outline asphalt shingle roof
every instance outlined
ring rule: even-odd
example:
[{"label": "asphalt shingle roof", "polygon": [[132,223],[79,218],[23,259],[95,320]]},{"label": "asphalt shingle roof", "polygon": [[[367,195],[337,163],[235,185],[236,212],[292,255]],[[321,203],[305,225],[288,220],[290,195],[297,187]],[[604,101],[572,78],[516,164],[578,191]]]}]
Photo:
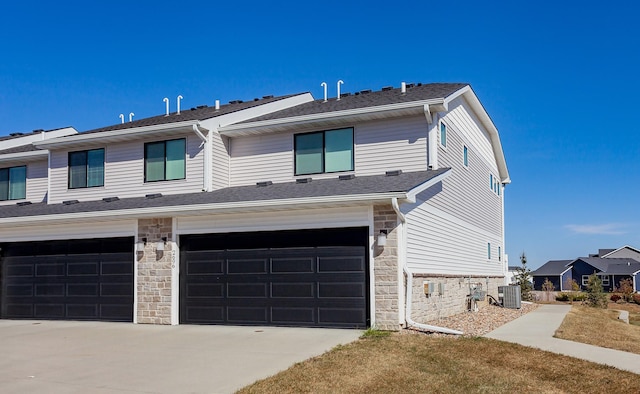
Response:
[{"label": "asphalt shingle roof", "polygon": [[574,260],[551,260],[546,263],[542,266],[536,270],[532,272],[532,276],[556,276],[560,275],[567,269],[567,265],[571,263]]},{"label": "asphalt shingle roof", "polygon": [[30,143],[26,145],[17,146],[12,148],[11,148],[3,150],[0,150],[0,155],[6,154],[19,153],[29,152],[33,151],[37,151],[40,149],[38,149]]},{"label": "asphalt shingle roof", "polygon": [[23,217],[101,211],[134,209],[156,207],[184,206],[204,204],[227,203],[249,201],[261,201],[315,197],[324,197],[346,195],[359,195],[395,192],[407,192],[424,183],[448,171],[449,167],[443,169],[406,173],[395,176],[380,175],[357,177],[343,181],[337,178],[313,180],[307,183],[292,182],[272,184],[268,186],[260,186],[254,185],[225,188],[210,192],[205,192],[164,196],[156,198],[139,197],[135,198],[124,198],[116,201],[106,202],[102,200],[81,202],[69,205],[59,204],[36,203],[22,206],[14,205],[0,207],[0,218]]},{"label": "asphalt shingle roof", "polygon": [[239,100],[233,101],[228,104],[220,105],[220,109],[216,111],[215,106],[200,106],[189,109],[181,110],[180,115],[173,111],[169,116],[161,115],[146,118],[90,130],[82,132],[82,134],[92,133],[148,126],[194,120],[204,120],[254,107],[260,105],[274,102],[299,95],[305,93],[298,93],[289,95],[275,97],[271,96],[266,96],[262,98],[244,102]]},{"label": "asphalt shingle roof", "polygon": [[407,85],[406,94],[402,94],[400,88],[392,88],[373,92],[365,91],[347,95],[338,100],[334,97],[325,102],[324,99],[320,99],[244,121],[239,123],[246,123],[292,117],[370,107],[440,98],[445,98],[462,88],[469,85],[466,83],[434,83],[428,84]]},{"label": "asphalt shingle roof", "polygon": [[627,274],[631,274],[640,270],[640,262],[630,258],[616,258],[582,257],[578,259],[590,265],[607,274],[618,274],[622,275]]}]

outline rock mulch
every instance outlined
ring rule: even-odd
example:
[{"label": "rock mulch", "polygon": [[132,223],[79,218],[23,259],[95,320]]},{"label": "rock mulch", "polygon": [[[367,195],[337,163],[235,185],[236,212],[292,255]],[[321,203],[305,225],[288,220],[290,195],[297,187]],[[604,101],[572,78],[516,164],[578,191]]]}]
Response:
[{"label": "rock mulch", "polygon": [[[520,309],[514,309],[504,308],[493,305],[487,305],[481,308],[476,312],[467,312],[433,321],[427,322],[426,324],[462,331],[464,336],[474,337],[483,335],[519,317],[536,309],[539,305],[523,302]],[[447,334],[426,332],[425,334],[437,336],[452,336]],[[411,329],[403,331],[407,332],[418,331]]]}]

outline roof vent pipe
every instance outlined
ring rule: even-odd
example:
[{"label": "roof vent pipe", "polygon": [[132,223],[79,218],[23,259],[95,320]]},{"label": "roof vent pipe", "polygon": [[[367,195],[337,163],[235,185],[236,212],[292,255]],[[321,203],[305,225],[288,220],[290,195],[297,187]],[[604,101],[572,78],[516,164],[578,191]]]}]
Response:
[{"label": "roof vent pipe", "polygon": [[177,115],[180,115],[180,105],[181,101],[183,98],[183,96],[182,95],[178,95],[177,98]]},{"label": "roof vent pipe", "polygon": [[124,124],[125,120],[124,119],[124,114],[120,114],[119,116],[122,124]]},{"label": "roof vent pipe", "polygon": [[328,98],[327,100],[327,84],[326,82],[322,82],[321,85],[324,89],[324,102],[327,102]]},{"label": "roof vent pipe", "polygon": [[132,111],[129,115],[129,122],[132,122],[133,115],[134,117],[135,115]]},{"label": "roof vent pipe", "polygon": [[165,98],[163,98],[164,103],[165,101],[166,107],[166,115],[164,116],[169,116],[169,100],[166,96]]},{"label": "roof vent pipe", "polygon": [[220,100],[215,100],[215,109],[216,111],[220,109]]},{"label": "roof vent pipe", "polygon": [[401,82],[401,93],[404,94],[406,93],[406,82]]},{"label": "roof vent pipe", "polygon": [[342,80],[338,80],[337,83],[337,100],[340,100],[341,95],[340,90],[340,88],[341,84],[345,84],[344,83]]}]

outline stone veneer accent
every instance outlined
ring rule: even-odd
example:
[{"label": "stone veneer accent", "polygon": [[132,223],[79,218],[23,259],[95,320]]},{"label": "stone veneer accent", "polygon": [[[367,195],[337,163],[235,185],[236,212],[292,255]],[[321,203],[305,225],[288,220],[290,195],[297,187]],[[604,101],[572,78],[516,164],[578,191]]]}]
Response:
[{"label": "stone veneer accent", "polygon": [[[414,274],[412,292],[412,318],[415,322],[424,323],[437,321],[438,319],[465,312],[468,310],[467,296],[470,294],[470,286],[476,286],[479,290],[486,291],[488,295],[498,298],[498,286],[504,285],[504,277],[466,276],[421,274]],[[423,282],[427,282],[434,283],[435,291],[429,297],[425,296]],[[439,284],[444,284],[444,294],[438,294]]]},{"label": "stone veneer accent", "polygon": [[374,259],[373,263],[374,273],[375,299],[375,327],[384,330],[396,330],[400,329],[398,298],[398,243],[397,235],[398,231],[397,220],[397,216],[391,205],[376,205],[373,212],[374,220],[374,238],[376,239],[381,230],[387,230],[387,239],[386,246],[380,248],[376,243],[374,249]]},{"label": "stone veneer accent", "polygon": [[[136,252],[138,261],[137,268],[137,322],[143,324],[171,324],[171,298],[172,262],[172,218],[156,218],[152,219],[138,219],[138,240],[147,239],[143,256],[140,252]],[[161,241],[164,236],[167,240],[164,252],[156,252],[157,242]]]}]

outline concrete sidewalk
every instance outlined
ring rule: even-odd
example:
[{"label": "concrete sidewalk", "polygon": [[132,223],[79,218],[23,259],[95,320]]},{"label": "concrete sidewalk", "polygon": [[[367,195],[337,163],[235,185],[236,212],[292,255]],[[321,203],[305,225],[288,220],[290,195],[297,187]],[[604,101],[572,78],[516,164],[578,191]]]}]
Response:
[{"label": "concrete sidewalk", "polygon": [[586,344],[554,338],[554,333],[561,324],[565,316],[572,307],[568,305],[542,305],[535,310],[517,319],[512,321],[485,335],[485,337],[515,343],[577,358],[640,374],[640,355],[616,350],[608,349]]}]

